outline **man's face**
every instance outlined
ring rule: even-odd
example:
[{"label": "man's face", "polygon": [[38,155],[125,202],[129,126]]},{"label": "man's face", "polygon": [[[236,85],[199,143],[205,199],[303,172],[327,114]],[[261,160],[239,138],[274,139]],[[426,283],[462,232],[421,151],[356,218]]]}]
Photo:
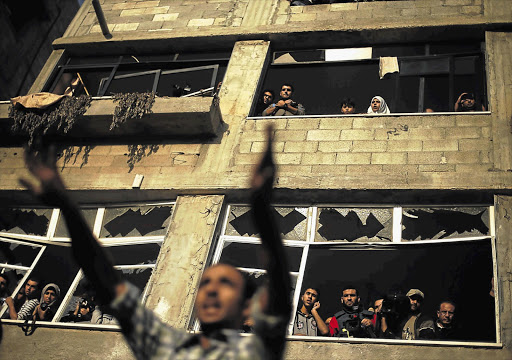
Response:
[{"label": "man's face", "polygon": [[380,109],[381,103],[381,101],[379,99],[375,98],[371,100],[371,106],[373,111],[376,112]]},{"label": "man's face", "polygon": [[358,298],[356,289],[347,289],[343,291],[341,299],[342,303],[346,306],[349,307],[358,305],[359,301],[359,298]]},{"label": "man's face", "polygon": [[461,101],[462,107],[467,108],[472,108],[475,104],[475,100],[471,98],[466,98],[462,100]]},{"label": "man's face", "polygon": [[268,92],[264,92],[263,97],[263,103],[266,105],[268,105],[272,103],[273,97],[272,93]]},{"label": "man's face", "polygon": [[28,280],[25,286],[25,297],[26,295],[29,299],[30,298],[34,297],[36,292],[38,288],[38,282],[32,280]]},{"label": "man's face", "polygon": [[410,303],[410,310],[414,312],[419,311],[421,304],[422,299],[421,297],[416,295],[411,295],[413,296],[409,297]]},{"label": "man's face", "polygon": [[243,298],[244,280],[241,274],[231,266],[222,264],[208,268],[204,273],[201,279],[195,303],[195,307],[197,316],[202,325],[211,325],[226,328],[238,328],[241,324],[243,315],[244,303]]},{"label": "man's face", "polygon": [[440,306],[440,310],[437,311],[437,316],[439,321],[443,326],[447,327],[451,326],[454,316],[455,308],[456,307],[449,303],[442,303]]},{"label": "man's face", "polygon": [[45,293],[43,295],[43,301],[48,304],[56,300],[57,295],[56,292],[52,289],[47,289]]},{"label": "man's face", "polygon": [[305,307],[310,307],[317,301],[318,297],[318,293],[316,290],[309,288],[304,292],[304,293],[301,298],[302,301]]},{"label": "man's face", "polygon": [[291,87],[287,85],[283,85],[280,92],[280,97],[283,99],[288,99],[290,98],[292,93],[292,89]]},{"label": "man's face", "polygon": [[1,276],[0,277],[0,295],[1,295],[7,292],[7,279],[5,277]]},{"label": "man's face", "polygon": [[355,109],[352,105],[344,104],[343,103],[341,110],[342,113],[345,114],[351,114],[355,113]]}]

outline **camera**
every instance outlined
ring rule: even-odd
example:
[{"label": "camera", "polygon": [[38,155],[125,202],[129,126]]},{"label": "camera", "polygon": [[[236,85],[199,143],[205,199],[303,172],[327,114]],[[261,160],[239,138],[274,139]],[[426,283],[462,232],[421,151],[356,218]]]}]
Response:
[{"label": "camera", "polygon": [[42,311],[44,311],[48,308],[48,304],[44,302],[40,304],[40,307]]}]

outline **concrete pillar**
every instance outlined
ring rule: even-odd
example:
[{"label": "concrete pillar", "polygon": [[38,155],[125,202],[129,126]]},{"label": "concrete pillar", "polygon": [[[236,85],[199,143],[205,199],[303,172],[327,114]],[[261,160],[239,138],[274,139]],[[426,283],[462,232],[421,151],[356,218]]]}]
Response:
[{"label": "concrete pillar", "polygon": [[496,244],[496,249],[498,277],[496,283],[498,287],[498,297],[500,306],[501,340],[505,348],[512,349],[512,264],[511,260],[512,254],[512,196],[495,196]]},{"label": "concrete pillar", "polygon": [[225,196],[215,195],[217,196],[178,196],[172,217],[169,231],[163,244],[154,270],[150,280],[151,286],[149,290],[146,306],[154,311],[164,321],[177,328],[186,328],[191,314],[199,281],[204,269],[213,240],[216,227]]},{"label": "concrete pillar", "polygon": [[47,81],[50,77],[54,69],[63,61],[64,57],[64,50],[54,50],[49,57],[46,62],[43,68],[39,74],[29,90],[28,94],[32,94],[37,93],[42,91]]},{"label": "concrete pillar", "polygon": [[488,71],[488,97],[490,100],[490,109],[492,112],[492,133],[494,161],[494,168],[506,171],[512,169],[512,133],[511,135],[512,124],[512,33],[494,32],[486,32],[487,63]]},{"label": "concrete pillar", "polygon": [[[244,126],[259,85],[264,76],[265,65],[270,58],[269,54],[270,42],[261,40],[241,41],[235,43],[219,96],[221,113],[226,129],[222,141],[218,144],[210,144],[206,155],[202,162],[201,172],[220,175],[219,183],[226,182],[225,171],[230,169],[233,165],[233,155],[236,151],[236,146],[240,146],[240,137],[245,130]],[[265,140],[265,132],[261,131],[261,141]]]}]

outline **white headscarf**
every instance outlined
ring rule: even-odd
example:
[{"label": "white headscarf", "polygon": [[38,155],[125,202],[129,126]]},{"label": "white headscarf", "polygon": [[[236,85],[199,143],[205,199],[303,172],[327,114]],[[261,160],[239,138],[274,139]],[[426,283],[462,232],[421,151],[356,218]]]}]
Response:
[{"label": "white headscarf", "polygon": [[389,114],[391,113],[390,110],[387,105],[385,100],[380,96],[374,96],[371,101],[372,103],[374,99],[377,99],[381,102],[380,107],[378,111],[374,112],[372,108],[371,103],[367,111],[368,114]]},{"label": "white headscarf", "polygon": [[56,301],[57,302],[60,296],[60,290],[59,286],[53,283],[48,283],[43,289],[42,293],[41,294],[40,303],[41,305],[44,301],[44,296],[45,292],[49,289],[53,289],[54,290],[56,294],[56,298],[49,304],[47,305],[49,306],[53,305]]}]

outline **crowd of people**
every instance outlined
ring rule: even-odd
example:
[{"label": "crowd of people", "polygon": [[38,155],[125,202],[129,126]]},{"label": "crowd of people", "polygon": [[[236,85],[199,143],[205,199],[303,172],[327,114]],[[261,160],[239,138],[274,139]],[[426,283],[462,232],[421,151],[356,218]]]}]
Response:
[{"label": "crowd of people", "polygon": [[[39,278],[32,275],[14,297],[8,295],[5,299],[5,303],[8,307],[8,311],[3,315],[14,320],[41,320],[48,321],[52,319],[57,309],[57,304],[60,297],[60,290],[59,286],[53,283],[49,283],[43,287],[42,292],[39,291],[41,282]],[[4,291],[6,291],[9,282],[8,277],[4,275],[0,275],[0,282],[4,282],[7,284]]]},{"label": "crowd of people", "polygon": [[[286,83],[281,86],[278,99],[273,90],[269,89],[263,90],[262,94],[259,98],[255,107],[254,116],[283,116],[306,115],[306,111],[304,106],[292,98],[294,90],[293,85]],[[485,106],[477,101],[473,93],[462,92],[454,105],[454,112],[463,112],[486,111]],[[391,114],[391,109],[383,97],[377,95],[372,98],[368,107],[364,114],[378,115]],[[340,104],[340,111],[342,115],[360,114],[353,99],[348,97],[343,99]],[[436,111],[432,108],[428,107],[424,109],[426,113],[432,113]]]},{"label": "crowd of people", "polygon": [[[9,277],[0,273],[0,306],[6,304],[8,308],[3,318],[14,320],[19,320],[50,321],[52,320],[60,304],[61,296],[61,289],[56,283],[47,283],[40,292],[41,280],[35,276],[30,276],[23,286],[14,297],[9,295]],[[118,324],[113,316],[109,314],[108,308],[99,304],[95,300],[94,293],[86,292],[77,300],[75,309],[71,311],[60,319],[61,322],[86,322],[96,324]]]},{"label": "crowd of people", "polygon": [[[457,321],[457,305],[449,299],[444,300],[439,303],[435,315],[431,316],[423,311],[424,293],[418,289],[411,289],[404,295],[397,293],[378,298],[372,302],[373,306],[367,309],[363,308],[358,290],[354,285],[347,285],[341,289],[341,310],[324,320],[317,312],[320,307],[319,296],[319,290],[315,287],[307,287],[300,299],[294,321],[293,335],[306,336],[319,336],[365,338],[380,338],[410,340],[442,340],[457,341],[466,340],[463,332]],[[489,295],[493,299],[494,293],[492,289]]]}]

